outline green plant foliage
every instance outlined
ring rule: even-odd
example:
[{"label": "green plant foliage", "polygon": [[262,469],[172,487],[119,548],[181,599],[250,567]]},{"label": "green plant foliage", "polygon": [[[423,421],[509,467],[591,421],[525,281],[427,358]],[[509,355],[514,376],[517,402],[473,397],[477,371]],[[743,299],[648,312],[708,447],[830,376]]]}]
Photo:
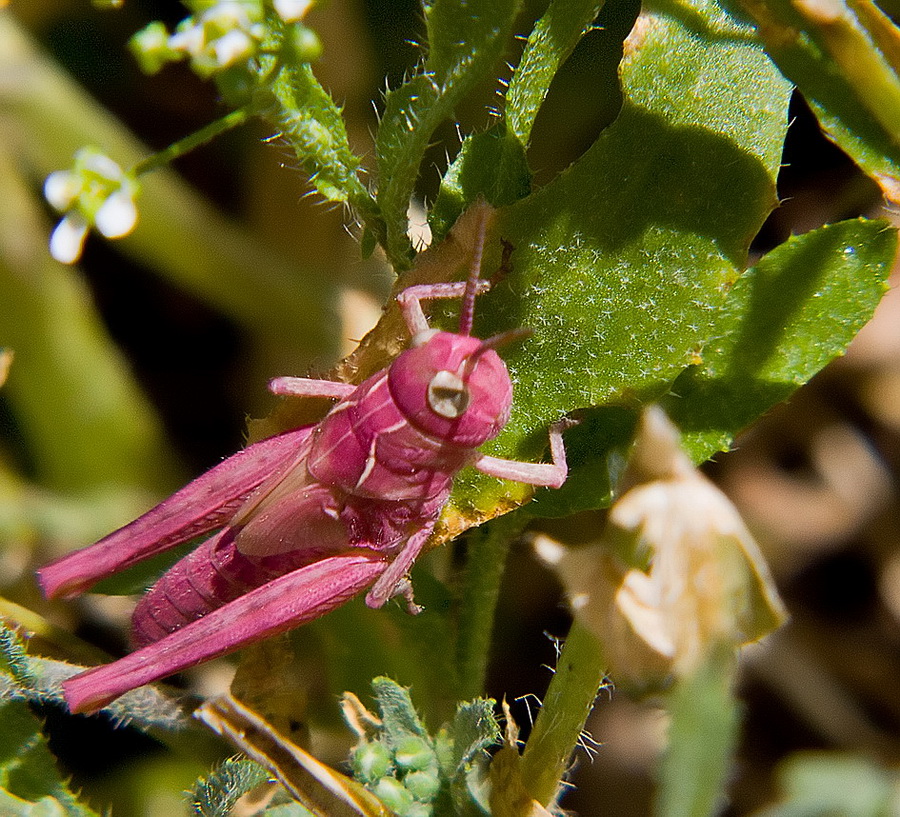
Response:
[{"label": "green plant foliage", "polygon": [[522,144],[507,128],[504,120],[484,131],[466,138],[456,158],[443,177],[438,196],[430,213],[429,220],[434,241],[442,240],[466,207],[479,196],[495,207],[512,204],[531,193],[531,176]]},{"label": "green plant foliage", "polygon": [[[551,0],[527,37],[500,109],[488,127],[467,135],[444,177],[428,218],[436,241],[445,238],[459,215],[481,196],[497,209],[484,258],[495,287],[477,300],[474,333],[482,337],[526,326],[535,335],[503,350],[517,392],[510,422],[486,453],[528,461],[540,459],[550,422],[577,412],[582,424],[565,432],[571,474],[560,491],[542,491],[525,509],[472,538],[460,596],[434,576],[454,578],[455,564],[413,579],[424,616],[410,617],[399,609],[373,614],[359,600],[306,628],[329,665],[308,693],[332,706],[337,688],[362,690],[375,674],[389,673],[415,690],[382,676],[371,682],[380,717],[361,718],[351,764],[357,779],[399,817],[485,814],[493,803],[500,817],[555,807],[571,756],[605,673],[601,646],[576,623],[522,756],[513,723],[488,782],[486,750],[500,741],[494,701],[481,697],[504,558],[530,515],[561,516],[607,504],[642,405],[661,401],[697,462],[729,446],[738,432],[841,354],[881,298],[896,246],[896,232],[884,221],[846,221],[792,238],[747,270],[748,248],[774,206],[793,81],[798,84],[829,134],[890,193],[900,189],[899,37],[870,0],[824,4],[772,0],[650,0],[631,29],[639,3],[628,0]],[[0,219],[0,249],[15,247],[22,222],[33,237],[45,231],[32,180],[63,163],[81,142],[99,140],[135,178],[255,115],[278,128],[320,198],[348,205],[363,224],[363,252],[380,243],[397,273],[413,265],[406,216],[424,158],[437,129],[473,91],[498,79],[500,60],[515,54],[513,33],[525,5],[519,0],[431,0],[424,5],[423,61],[385,97],[369,187],[362,158],[352,151],[342,111],[310,66],[322,44],[288,3],[256,2],[240,7],[192,0],[190,28],[210,37],[182,50],[162,23],[152,23],[131,42],[146,70],[180,59],[214,81],[237,110],[152,157],[38,55],[4,11],[0,13],[0,67],[12,76],[29,69],[29,92],[10,96],[4,115],[16,137],[0,153],[0,189],[11,215]],[[33,446],[36,477],[55,491],[124,483],[150,492],[171,477],[161,423],[137,391],[75,279],[31,250],[25,264],[0,261],[0,321],[17,356],[5,392]],[[249,239],[164,173],[142,180],[141,224],[121,246],[265,340],[291,332],[306,355],[334,351],[336,287],[323,275],[308,276]],[[0,813],[26,817],[94,814],[71,793],[56,769],[30,706],[63,706],[62,682],[85,667],[30,655],[16,632],[2,626],[0,640]],[[676,679],[666,701],[673,721],[655,808],[660,817],[711,815],[722,804],[739,714],[732,692],[733,656],[723,649],[690,676]],[[543,168],[529,166],[529,144],[545,123],[539,115],[559,69],[590,36],[604,67],[590,91],[605,100],[605,128],[570,166],[541,187]],[[866,817],[896,807],[897,780],[853,758],[799,757],[782,769],[786,796],[771,817],[839,811]],[[446,515],[455,530],[499,514],[528,499],[532,489],[468,471],[459,476]],[[269,775],[255,762],[232,758],[196,784],[191,797],[196,815],[221,817]],[[106,708],[107,716],[155,735],[189,730],[181,711],[163,694],[143,687]],[[30,482],[0,463],[2,503],[19,502]],[[108,442],[107,450],[75,451],[66,418]],[[264,812],[272,817],[309,817],[284,791]],[[298,732],[320,712],[298,701]],[[433,324],[452,327],[447,306],[436,305]],[[246,48],[220,48],[227,33],[244,38]],[[851,804],[842,796],[856,778],[863,793]],[[60,401],[46,401],[46,383],[54,383]]]},{"label": "green plant foliage", "polygon": [[[49,703],[65,707],[61,685],[64,680],[86,669],[86,667],[29,655],[16,632],[0,622],[0,702],[25,703]],[[159,729],[165,731],[177,730],[185,726],[186,720],[182,711],[173,701],[152,687],[143,687],[129,693],[111,704],[104,710],[112,719],[123,724],[128,723],[147,730]]]},{"label": "green plant foliage", "polygon": [[282,68],[272,90],[279,104],[275,117],[283,135],[292,146],[302,167],[319,194],[328,201],[352,203],[362,214],[371,214],[374,203],[358,175],[360,161],[350,148],[341,111],[315,77],[308,63]]},{"label": "green plant foliage", "polygon": [[372,680],[372,687],[384,725],[385,734],[389,741],[396,743],[410,736],[414,737],[423,738],[428,735],[414,708],[407,689],[400,686],[390,679],[385,677],[380,677]]},{"label": "green plant foliage", "polygon": [[[587,407],[630,406],[662,396],[715,332],[720,309],[745,263],[749,244],[775,203],[774,183],[786,128],[790,88],[745,28],[737,25],[712,2],[696,2],[692,9],[716,35],[701,37],[680,21],[660,15],[642,19],[621,67],[624,101],[620,115],[574,165],[545,187],[503,212],[498,232],[513,245],[510,276],[480,301],[477,316],[490,331],[527,325],[535,336],[504,353],[517,389],[511,421],[489,452],[519,458],[534,457],[544,444],[547,424],[567,412]],[[489,507],[503,497],[527,494],[527,489],[469,475],[461,479],[453,501],[463,507]],[[569,449],[576,465],[581,455],[576,446]]]},{"label": "green plant foliage", "polygon": [[887,287],[887,280],[897,243],[896,232],[884,221],[854,220],[827,226],[793,238],[771,252],[738,280],[721,312],[716,335],[703,347],[701,363],[684,371],[662,404],[685,433],[684,442],[699,462],[732,443],[734,435],[813,376],[830,361],[839,355],[871,315]]},{"label": "green plant foliage", "polygon": [[268,773],[257,762],[244,758],[230,758],[224,762],[208,776],[198,781],[191,795],[191,802],[194,813],[200,817],[228,817],[238,799],[269,779]]},{"label": "green plant foliage", "polygon": [[[856,220],[827,226],[793,238],[777,248],[739,278],[718,311],[714,333],[699,351],[697,364],[686,367],[659,402],[682,430],[684,445],[698,463],[729,447],[737,433],[798,388],[835,357],[839,356],[869,317],[886,289],[887,278],[896,247],[896,233],[885,222]],[[633,414],[628,410],[608,409],[588,415],[583,427],[568,432],[574,463],[580,464],[562,491],[541,494],[528,510],[555,517],[598,504],[606,504],[618,473],[617,466],[632,434]],[[591,440],[592,453],[585,456],[577,453],[580,439]]]},{"label": "green plant foliage", "polygon": [[29,677],[34,672],[18,640],[11,631],[3,627],[0,631],[0,760],[0,813],[14,817],[52,817],[59,814],[68,817],[94,817],[96,812],[79,802],[61,777],[41,731],[39,721],[29,709],[27,696],[16,694],[14,686],[18,678]]},{"label": "green plant foliage", "polygon": [[869,0],[848,4],[840,0],[823,8],[780,0],[734,0],[734,9],[753,20],[770,55],[787,77],[798,85],[825,130],[864,170],[879,182],[888,198],[896,202],[900,193],[900,89],[897,30],[893,23]]},{"label": "green plant foliage", "polygon": [[556,73],[585,33],[590,30],[593,22],[604,4],[603,0],[552,0],[543,16],[538,20],[528,38],[524,51],[511,79],[506,97],[506,114],[511,132],[523,146],[528,147],[535,118]]},{"label": "green plant foliage", "polygon": [[845,817],[884,817],[900,813],[900,781],[896,771],[884,769],[867,758],[844,753],[809,752],[792,755],[780,764],[777,777],[782,794],[780,802],[759,812],[759,817],[816,817],[827,814],[839,814]]},{"label": "green plant foliage", "polygon": [[499,741],[499,728],[493,713],[495,702],[486,698],[459,704],[454,719],[433,736],[429,735],[411,701],[408,690],[386,677],[378,677],[371,683],[381,719],[380,725],[362,738],[354,751],[352,763],[356,779],[363,783],[400,817],[427,817],[432,814],[462,814],[474,810],[472,778],[479,776],[482,771],[477,761],[484,751]]},{"label": "green plant foliage", "polygon": [[386,225],[387,235],[385,249],[396,270],[410,266],[411,247],[407,234],[407,210],[422,159],[435,128],[452,115],[455,107],[468,92],[493,69],[508,41],[521,0],[469,0],[436,0],[425,7],[428,34],[427,57],[421,69],[397,89],[388,92],[376,143],[379,177],[378,202]]}]

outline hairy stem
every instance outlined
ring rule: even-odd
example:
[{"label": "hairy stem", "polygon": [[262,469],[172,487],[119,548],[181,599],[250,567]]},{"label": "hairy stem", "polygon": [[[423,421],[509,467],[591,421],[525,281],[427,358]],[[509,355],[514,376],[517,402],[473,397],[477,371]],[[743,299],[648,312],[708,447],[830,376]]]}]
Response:
[{"label": "hairy stem", "polygon": [[575,620],[559,657],[554,675],[522,757],[522,778],[532,798],[546,807],[553,802],[563,776],[568,768],[571,754],[577,744],[597,693],[603,683],[605,675],[605,661],[600,644],[591,633]]}]

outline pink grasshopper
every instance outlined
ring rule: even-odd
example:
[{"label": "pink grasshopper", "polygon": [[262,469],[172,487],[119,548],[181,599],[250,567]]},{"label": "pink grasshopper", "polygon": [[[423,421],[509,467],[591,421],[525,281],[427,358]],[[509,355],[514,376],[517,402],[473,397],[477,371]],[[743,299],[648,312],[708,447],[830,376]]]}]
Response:
[{"label": "pink grasshopper", "polygon": [[[219,464],[146,514],[92,546],[65,557],[37,571],[46,597],[74,596],[106,576],[203,534],[219,530],[166,572],[138,603],[132,619],[134,641],[141,648],[119,660],[84,672],[64,682],[64,694],[72,712],[92,712],[130,690],[318,618],[369,587],[365,603],[377,609],[394,596],[403,596],[411,613],[417,613],[408,572],[424,546],[449,495],[455,473],[468,464],[489,475],[537,486],[560,487],[568,476],[562,434],[568,422],[554,423],[549,432],[552,463],[527,463],[488,456],[475,449],[498,434],[510,415],[512,387],[508,371],[493,347],[522,333],[506,333],[483,341],[471,336],[475,296],[491,286],[479,278],[485,227],[482,220],[467,282],[410,286],[396,297],[413,343],[387,367],[358,385],[284,376],[269,383],[273,394],[330,397],[338,401],[321,421],[256,443]],[[462,297],[459,333],[430,329],[421,301]]]}]

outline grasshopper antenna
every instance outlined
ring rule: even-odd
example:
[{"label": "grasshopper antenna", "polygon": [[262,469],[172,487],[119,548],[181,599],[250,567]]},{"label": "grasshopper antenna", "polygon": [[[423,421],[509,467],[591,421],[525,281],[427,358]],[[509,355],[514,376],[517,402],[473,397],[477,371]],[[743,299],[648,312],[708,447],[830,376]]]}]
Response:
[{"label": "grasshopper antenna", "polygon": [[487,208],[482,208],[478,222],[473,255],[462,303],[460,315],[460,322],[459,335],[470,335],[473,321],[475,299],[478,289],[487,221]]}]

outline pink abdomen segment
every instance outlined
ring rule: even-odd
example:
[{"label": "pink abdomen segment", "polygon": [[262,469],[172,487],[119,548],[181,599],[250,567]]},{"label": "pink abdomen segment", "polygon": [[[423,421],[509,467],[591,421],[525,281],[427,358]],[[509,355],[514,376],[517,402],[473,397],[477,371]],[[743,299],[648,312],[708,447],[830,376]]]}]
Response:
[{"label": "pink abdomen segment", "polygon": [[314,549],[296,551],[260,560],[251,559],[238,551],[234,543],[234,529],[226,528],[201,544],[167,571],[141,599],[135,609],[132,619],[132,636],[136,646],[145,646],[158,640],[191,622],[281,575],[321,558],[322,554]]}]

